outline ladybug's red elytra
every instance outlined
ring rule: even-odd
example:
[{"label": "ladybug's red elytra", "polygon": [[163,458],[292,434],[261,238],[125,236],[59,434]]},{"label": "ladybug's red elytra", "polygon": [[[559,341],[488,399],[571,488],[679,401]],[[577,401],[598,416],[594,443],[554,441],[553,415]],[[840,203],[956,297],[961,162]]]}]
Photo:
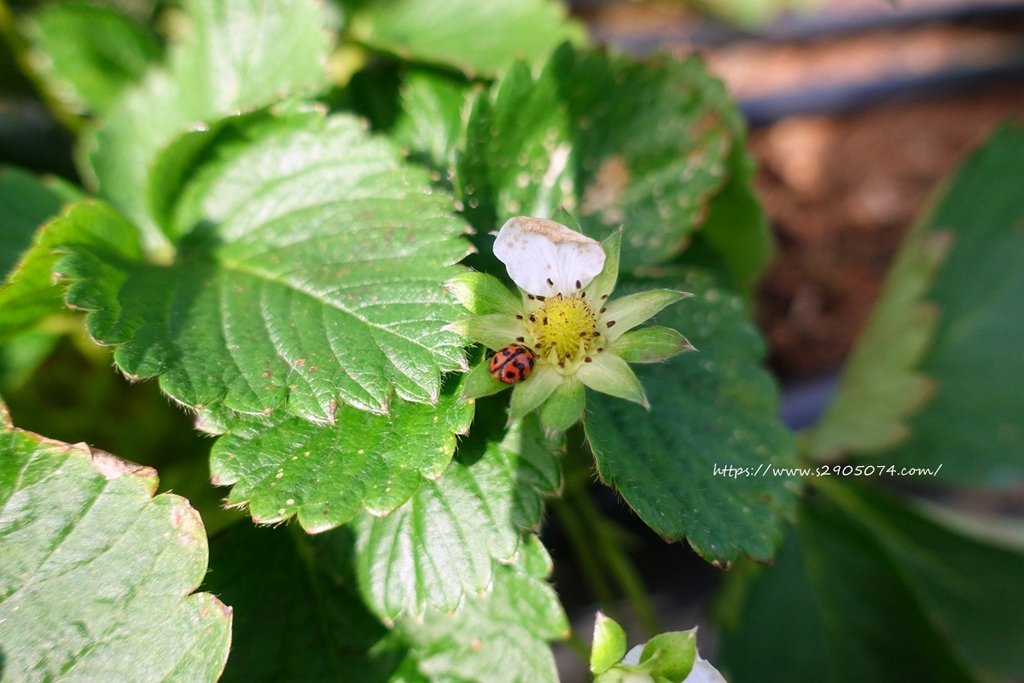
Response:
[{"label": "ladybug's red elytra", "polygon": [[489,363],[489,370],[493,378],[505,384],[513,384],[528,378],[533,370],[536,358],[534,352],[527,347],[517,344],[511,344],[495,352]]}]

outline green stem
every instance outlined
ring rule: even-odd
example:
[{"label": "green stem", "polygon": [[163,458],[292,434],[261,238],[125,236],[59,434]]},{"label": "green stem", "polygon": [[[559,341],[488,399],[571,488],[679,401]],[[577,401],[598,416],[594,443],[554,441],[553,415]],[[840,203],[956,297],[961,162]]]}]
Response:
[{"label": "green stem", "polygon": [[584,662],[589,662],[590,658],[590,648],[575,632],[571,632],[568,638],[565,642]]},{"label": "green stem", "polygon": [[66,106],[60,99],[53,96],[49,89],[32,66],[31,61],[28,56],[28,48],[16,27],[14,17],[5,0],[0,0],[0,39],[7,43],[11,53],[21,72],[27,78],[43,101],[54,118],[58,122],[74,135],[79,133],[83,125],[83,120]]},{"label": "green stem", "polygon": [[[323,586],[324,577],[318,572],[316,556],[308,535],[297,522],[287,526],[290,535],[297,555],[300,559],[315,599],[315,611],[322,633],[329,634],[335,630],[330,622],[327,605],[331,604]],[[339,675],[348,670],[345,662],[341,660],[335,647],[330,644],[326,647],[328,657],[335,670]]]},{"label": "green stem", "polygon": [[619,587],[625,595],[648,637],[659,633],[659,623],[652,603],[637,569],[630,558],[624,542],[625,535],[616,523],[602,514],[588,493],[584,492],[577,500],[582,516],[590,522],[593,540],[601,550],[605,561]]},{"label": "green stem", "polygon": [[565,528],[574,553],[579,561],[586,580],[597,601],[606,612],[613,613],[609,583],[613,581],[626,597],[647,634],[654,635],[660,630],[654,609],[638,572],[629,557],[623,532],[614,522],[603,515],[590,496],[591,460],[583,445],[585,441],[582,429],[577,428],[567,433],[567,454],[564,460],[565,482],[562,498],[552,504],[552,509]]},{"label": "green stem", "polygon": [[599,551],[589,534],[585,523],[576,512],[574,501],[577,496],[569,496],[571,488],[567,485],[561,498],[549,500],[549,507],[565,531],[574,556],[589,590],[602,609],[608,610],[613,601],[614,597],[609,578],[605,574]]}]

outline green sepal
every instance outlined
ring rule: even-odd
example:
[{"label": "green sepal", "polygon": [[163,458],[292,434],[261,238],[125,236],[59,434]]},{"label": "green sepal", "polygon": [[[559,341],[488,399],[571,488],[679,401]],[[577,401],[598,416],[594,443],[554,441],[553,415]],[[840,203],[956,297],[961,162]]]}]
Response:
[{"label": "green sepal", "polygon": [[510,344],[515,342],[517,338],[523,336],[525,331],[521,323],[512,316],[505,314],[493,313],[484,315],[477,315],[453,322],[446,326],[447,329],[472,342],[480,343],[493,350],[501,349]]},{"label": "green sepal", "polygon": [[612,293],[616,284],[619,267],[619,260],[621,244],[622,229],[620,228],[613,232],[601,242],[606,258],[603,270],[591,282],[586,289],[586,300],[599,303]]},{"label": "green sepal", "polygon": [[501,313],[513,316],[521,312],[522,307],[520,298],[496,278],[488,274],[474,271],[467,271],[459,274],[448,280],[445,286],[465,308],[475,315]]},{"label": "green sepal", "polygon": [[575,376],[586,386],[596,391],[632,401],[641,405],[646,409],[651,408],[642,386],[636,376],[623,359],[616,355],[606,351],[595,355],[592,362],[582,364]]},{"label": "green sepal", "polygon": [[549,365],[539,365],[528,379],[514,385],[509,408],[509,419],[510,423],[522,417],[541,406],[555,391],[563,380],[562,376]]},{"label": "green sepal", "polygon": [[688,676],[693,666],[696,656],[696,628],[688,631],[667,632],[656,635],[646,643],[640,657],[641,665],[646,664],[650,667],[649,671],[656,676],[661,676],[674,681],[682,681]]},{"label": "green sepal", "polygon": [[660,326],[653,326],[627,332],[610,344],[607,350],[631,363],[652,363],[666,360],[683,352],[695,349],[685,337],[674,329]]},{"label": "green sepal", "polygon": [[601,674],[595,676],[594,683],[680,683],[679,680],[671,681],[663,677],[653,674],[647,664],[637,665],[628,665],[618,664]]},{"label": "green sepal", "polygon": [[490,372],[488,360],[484,360],[471,369],[466,375],[463,381],[462,398],[466,400],[470,400],[496,394],[511,386],[494,379]]},{"label": "green sepal", "polygon": [[579,233],[584,234],[586,232],[580,223],[579,219],[573,212],[568,210],[565,206],[560,204],[551,214],[548,218],[569,228]]},{"label": "green sepal", "polygon": [[582,415],[585,407],[585,387],[577,378],[571,377],[565,379],[542,405],[540,412],[540,418],[545,431],[551,434],[563,432],[576,423]]},{"label": "green sepal", "polygon": [[607,309],[600,319],[608,323],[615,322],[606,330],[605,335],[611,343],[626,332],[649,319],[666,307],[678,301],[693,296],[689,293],[673,290],[660,289],[641,292],[616,299],[607,305]]},{"label": "green sepal", "polygon": [[589,665],[591,673],[600,674],[606,671],[621,660],[626,653],[627,645],[625,632],[619,624],[599,611],[596,616],[595,626]]}]

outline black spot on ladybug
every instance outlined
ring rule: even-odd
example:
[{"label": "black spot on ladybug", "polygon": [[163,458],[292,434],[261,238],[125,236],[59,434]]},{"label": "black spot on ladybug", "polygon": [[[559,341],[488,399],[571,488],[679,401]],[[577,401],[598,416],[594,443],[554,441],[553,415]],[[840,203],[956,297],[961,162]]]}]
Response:
[{"label": "black spot on ladybug", "polygon": [[531,373],[535,364],[535,354],[527,347],[517,344],[511,344],[496,352],[489,362],[489,370],[493,378],[503,383],[512,384],[525,380]]}]

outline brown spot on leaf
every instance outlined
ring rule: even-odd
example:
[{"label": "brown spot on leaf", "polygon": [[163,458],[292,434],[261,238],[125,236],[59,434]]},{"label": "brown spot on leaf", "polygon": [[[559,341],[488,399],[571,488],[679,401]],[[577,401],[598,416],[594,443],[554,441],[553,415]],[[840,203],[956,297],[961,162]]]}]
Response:
[{"label": "brown spot on leaf", "polygon": [[153,468],[122,459],[103,451],[96,449],[90,449],[92,465],[108,480],[113,480],[129,474],[145,479],[158,477],[157,471]]},{"label": "brown spot on leaf", "polygon": [[631,172],[622,156],[617,154],[606,157],[601,163],[593,183],[586,188],[580,210],[583,215],[599,214],[603,222],[607,224],[615,224],[620,223],[625,219],[621,206],[625,192],[631,180]]},{"label": "brown spot on leaf", "polygon": [[691,129],[691,135],[695,138],[699,138],[714,131],[716,129],[722,127],[721,120],[719,114],[712,110],[707,110],[698,120]]}]

